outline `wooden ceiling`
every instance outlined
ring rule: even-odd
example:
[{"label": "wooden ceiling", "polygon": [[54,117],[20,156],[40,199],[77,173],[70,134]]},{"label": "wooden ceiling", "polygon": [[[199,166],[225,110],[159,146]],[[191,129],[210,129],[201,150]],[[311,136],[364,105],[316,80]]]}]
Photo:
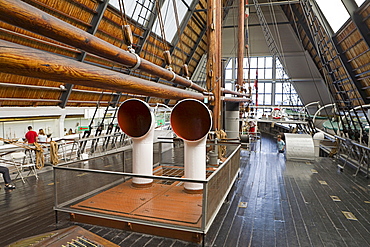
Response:
[{"label": "wooden ceiling", "polygon": [[[68,106],[81,107],[96,106],[98,101],[101,107],[110,104],[116,104],[132,97],[145,99],[151,103],[162,103],[173,104],[177,101],[165,96],[161,97],[149,97],[145,92],[131,93],[123,90],[101,89],[99,83],[91,83],[86,86],[83,82],[70,83],[64,79],[53,80],[41,78],[35,73],[16,73],[13,68],[13,72],[0,73],[0,106]],[[133,35],[133,48],[141,58],[161,67],[165,67],[163,52],[167,49],[171,54],[173,71],[179,75],[183,75],[183,65],[187,64],[191,75],[207,48],[205,35],[206,15],[204,11],[197,12],[196,9],[206,9],[206,0],[200,0],[189,6],[184,23],[179,30],[181,34],[179,39],[175,39],[173,44],[165,41],[150,31],[157,13],[152,9],[148,16],[148,25],[144,26],[132,19],[128,19]],[[124,41],[122,27],[124,23],[120,11],[110,5],[104,0],[60,0],[56,1],[42,0],[15,0],[14,3],[25,3],[29,5],[29,11],[33,13],[33,8],[36,8],[69,24],[121,49],[127,52],[128,48]],[[0,18],[0,40],[7,41],[24,47],[25,51],[35,49],[53,55],[57,55],[66,61],[75,64],[76,61],[99,69],[108,70],[161,84],[185,88],[163,79],[138,70],[130,70],[126,65],[83,50],[65,42],[58,41],[40,34],[41,30],[26,24],[21,28],[16,25],[7,23],[7,19]],[[57,27],[45,26],[46,32],[54,32]],[[1,45],[6,46],[7,42]]]},{"label": "wooden ceiling", "polygon": [[[335,103],[347,110],[359,105],[366,104],[370,102],[369,34],[369,1],[366,1],[352,16],[350,20],[332,37],[326,34],[323,27],[317,23],[317,19],[313,23],[317,31],[315,37],[307,18],[300,3],[280,5],[303,47],[310,55],[330,91]],[[164,103],[172,105],[178,100],[169,96],[157,97],[152,88],[152,93],[138,90],[131,91],[120,88],[100,88],[105,83],[73,78],[75,81],[62,80],[58,76],[42,78],[37,73],[17,73],[15,66],[11,72],[1,68],[0,79],[0,106],[68,106],[81,107],[96,106],[97,102],[102,106],[119,103],[128,98],[136,97],[144,99],[151,103]],[[207,51],[206,22],[207,0],[198,0],[191,3],[178,31],[181,35],[176,35],[172,42],[163,42],[162,38],[151,32],[157,13],[155,9],[147,10],[145,26],[133,17],[128,16],[128,22],[133,32],[133,48],[141,58],[160,67],[166,67],[163,52],[167,50],[171,53],[173,71],[179,75],[183,75],[183,65],[187,64],[191,76],[195,70],[202,57]],[[55,33],[54,27],[47,26],[38,29],[27,26],[20,27],[7,21],[6,16],[0,16],[0,41],[22,46],[25,51],[35,49],[45,54],[56,55],[66,63],[79,63],[96,68],[96,71],[109,71],[150,81],[156,84],[184,89],[184,86],[139,70],[130,70],[129,66],[98,54],[94,50],[87,51],[72,43],[51,38],[46,34],[40,35],[40,29]],[[29,7],[29,13],[34,8],[42,11],[47,15],[51,15],[83,32],[89,33],[98,39],[126,52],[128,48],[124,41],[122,27],[124,23],[120,11],[107,4],[107,0],[13,0],[12,3],[26,3]],[[237,3],[233,0],[223,0],[224,18]],[[250,9],[250,18],[256,19],[253,5]],[[165,0],[147,0],[162,5]],[[0,0],[0,7],[5,4],[8,0]],[[201,88],[205,86],[202,82],[196,81]],[[268,0],[260,0],[261,4]],[[269,11],[266,6],[263,10]]]}]

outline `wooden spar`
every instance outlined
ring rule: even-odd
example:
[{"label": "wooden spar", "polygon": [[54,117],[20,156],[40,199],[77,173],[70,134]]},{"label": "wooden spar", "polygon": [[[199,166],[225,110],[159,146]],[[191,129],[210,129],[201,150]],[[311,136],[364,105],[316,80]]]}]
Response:
[{"label": "wooden spar", "polygon": [[223,68],[222,65],[222,13],[223,1],[221,0],[216,0],[216,36],[218,40],[217,45],[217,54],[216,59],[217,57],[216,63],[218,67],[216,77],[216,84],[214,92],[215,98],[215,113],[218,113],[218,117],[214,120],[218,121],[215,129],[217,130],[221,130],[222,128],[222,122],[221,124],[223,108],[222,107],[223,105],[221,99],[222,91],[221,93],[222,77]]},{"label": "wooden spar", "polygon": [[154,97],[172,99],[178,99],[191,98],[203,101],[205,97],[200,93],[189,91],[149,81],[110,70],[90,65],[60,56],[28,47],[5,41],[0,40],[0,72],[13,74],[67,83],[97,88],[108,89],[120,92],[139,94]]},{"label": "wooden spar", "polygon": [[[136,55],[121,49],[69,24],[42,11],[32,6],[18,0],[1,0],[0,7],[0,19],[13,25],[15,25],[33,32],[81,49],[122,64],[129,67],[133,67],[137,64],[137,59]],[[173,82],[193,89],[203,93],[207,90],[185,78],[177,75],[174,78],[174,74],[168,70],[141,58],[141,62],[138,69],[148,73],[162,78]],[[239,95],[234,91],[229,91],[230,94]]]},{"label": "wooden spar", "polygon": [[244,54],[245,32],[244,28],[245,24],[245,15],[244,11],[245,5],[245,0],[239,0],[238,24],[238,52],[237,59],[238,63],[237,72],[237,88],[241,91],[243,84],[243,69],[244,71],[243,64]]},{"label": "wooden spar", "polygon": [[220,0],[211,0],[207,2],[207,29],[208,45],[207,68],[207,75],[206,80],[208,89],[213,92],[214,99],[213,106],[213,112],[212,116],[213,120],[213,130],[220,130],[221,124],[221,116],[220,118],[221,110],[221,72],[220,68],[221,62],[221,56],[220,41],[218,36],[221,36],[221,5]]},{"label": "wooden spar", "polygon": [[249,96],[251,95],[239,92],[232,91],[224,88],[221,89],[222,93],[226,94],[230,94],[237,95],[243,97],[243,96],[247,97],[251,97]]},{"label": "wooden spar", "polygon": [[203,92],[207,90],[185,78],[177,75],[173,72],[161,67],[142,58],[138,59],[136,55],[121,49],[86,32],[40,10],[19,0],[1,0],[0,7],[0,20],[4,21],[10,24],[17,26],[53,39],[83,50],[100,56],[125,65],[132,68],[136,66],[138,60],[140,60],[140,64],[137,69],[159,77],[171,82]]},{"label": "wooden spar", "polygon": [[251,102],[251,99],[249,98],[232,97],[231,97],[221,97],[221,100],[225,102]]}]

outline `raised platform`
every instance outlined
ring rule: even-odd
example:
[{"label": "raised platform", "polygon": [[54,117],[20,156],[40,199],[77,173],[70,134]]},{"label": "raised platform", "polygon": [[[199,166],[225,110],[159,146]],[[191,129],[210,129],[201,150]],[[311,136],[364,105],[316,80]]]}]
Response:
[{"label": "raised platform", "polygon": [[[170,185],[153,183],[152,187],[146,188],[136,188],[131,185],[131,179],[97,195],[71,206],[72,209],[82,210],[97,213],[103,213],[108,216],[103,218],[77,214],[75,213],[71,214],[71,220],[83,223],[94,224],[141,232],[169,237],[173,237],[188,241],[199,242],[200,238],[199,234],[185,231],[177,231],[164,227],[153,227],[148,224],[144,225],[130,222],[124,222],[116,220],[108,220],[109,216],[119,216],[148,221],[188,227],[195,227],[199,228],[201,226],[202,210],[202,194],[189,194],[185,192],[182,185],[177,182]],[[177,232],[180,232],[175,236],[173,235]]]}]

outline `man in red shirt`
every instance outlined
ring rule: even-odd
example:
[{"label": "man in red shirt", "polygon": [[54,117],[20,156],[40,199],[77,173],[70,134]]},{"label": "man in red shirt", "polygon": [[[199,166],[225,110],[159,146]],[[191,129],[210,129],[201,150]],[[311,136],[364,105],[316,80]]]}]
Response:
[{"label": "man in red shirt", "polygon": [[34,144],[36,141],[37,136],[38,136],[36,132],[32,130],[32,126],[28,126],[28,132],[25,134],[25,138],[27,139],[28,144]]}]

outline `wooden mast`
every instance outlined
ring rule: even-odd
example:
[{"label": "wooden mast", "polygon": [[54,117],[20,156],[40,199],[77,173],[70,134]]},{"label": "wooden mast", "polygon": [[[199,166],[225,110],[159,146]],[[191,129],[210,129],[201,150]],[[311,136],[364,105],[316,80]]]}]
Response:
[{"label": "wooden mast", "polygon": [[207,2],[207,31],[208,45],[207,68],[207,76],[206,80],[207,84],[207,89],[213,93],[214,99],[212,113],[213,111],[213,130],[220,130],[221,128],[221,101],[221,5],[222,7],[221,0],[211,0]]},{"label": "wooden mast", "polygon": [[245,17],[244,12],[245,4],[245,0],[239,0],[238,24],[238,49],[237,60],[238,64],[237,71],[237,88],[239,92],[241,92],[243,85],[243,64],[244,52],[245,34],[244,36],[245,30],[244,28],[245,24]]}]

